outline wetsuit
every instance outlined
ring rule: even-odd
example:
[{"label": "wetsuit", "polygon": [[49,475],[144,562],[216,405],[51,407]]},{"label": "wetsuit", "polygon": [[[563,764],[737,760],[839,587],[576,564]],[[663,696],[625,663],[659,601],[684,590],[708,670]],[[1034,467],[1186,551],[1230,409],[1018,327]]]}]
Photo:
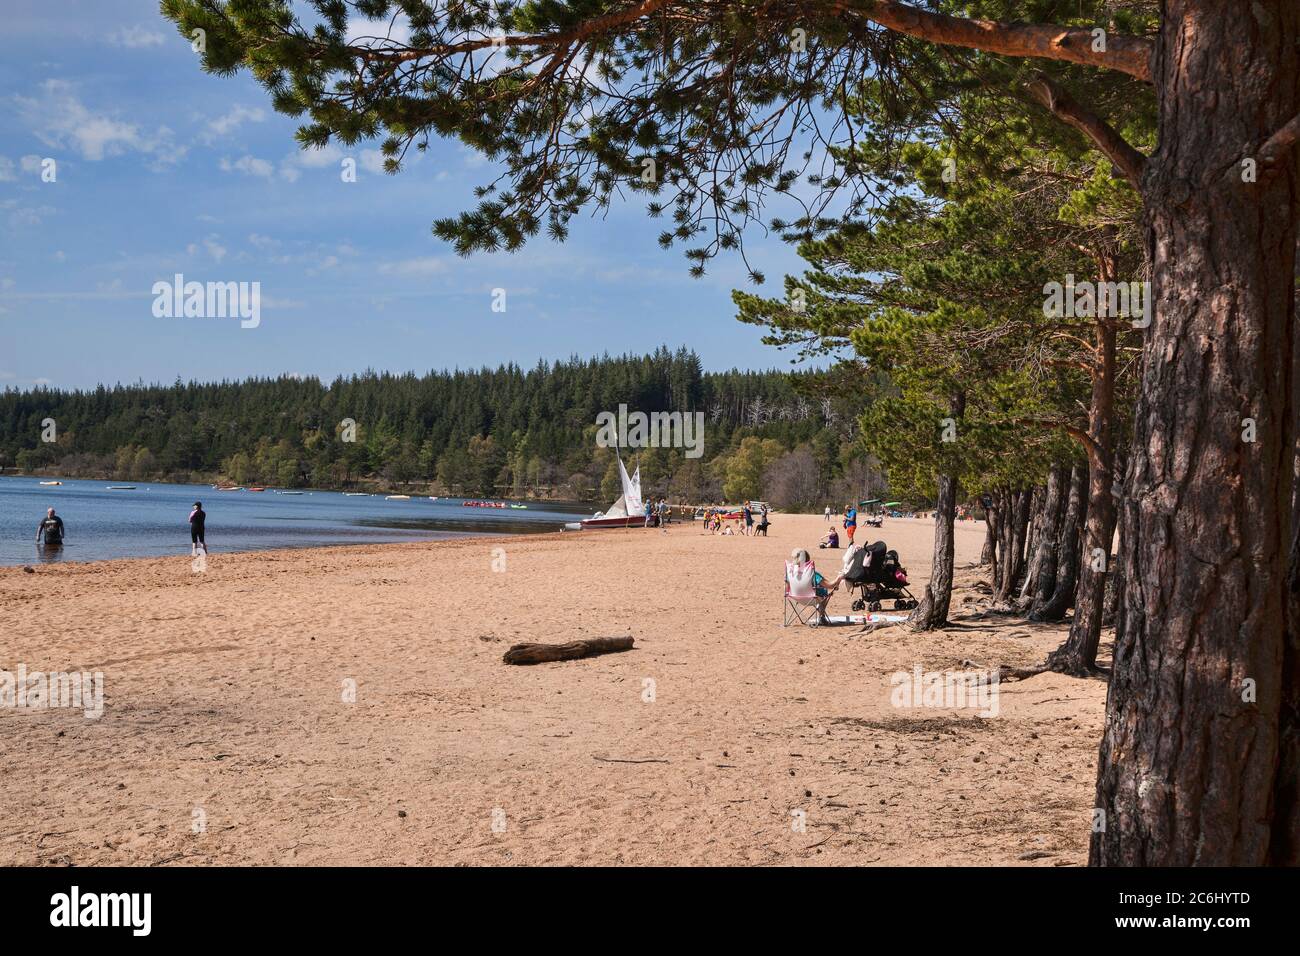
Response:
[{"label": "wetsuit", "polygon": [[191,513],[189,520],[192,544],[205,544],[204,535],[206,513],[200,508],[196,508]]},{"label": "wetsuit", "polygon": [[64,526],[62,520],[57,516],[44,518],[40,524],[38,531],[44,538],[44,544],[48,546],[61,546],[64,534]]}]

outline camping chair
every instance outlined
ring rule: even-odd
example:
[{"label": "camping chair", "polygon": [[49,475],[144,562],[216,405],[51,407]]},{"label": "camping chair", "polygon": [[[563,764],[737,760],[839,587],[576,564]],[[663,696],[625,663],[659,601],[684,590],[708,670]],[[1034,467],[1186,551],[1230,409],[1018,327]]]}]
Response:
[{"label": "camping chair", "polygon": [[829,595],[819,596],[814,585],[815,567],[812,562],[798,563],[788,560],[785,564],[785,592],[783,602],[783,628],[797,622],[806,626],[818,626],[825,616],[825,607],[829,599]]}]

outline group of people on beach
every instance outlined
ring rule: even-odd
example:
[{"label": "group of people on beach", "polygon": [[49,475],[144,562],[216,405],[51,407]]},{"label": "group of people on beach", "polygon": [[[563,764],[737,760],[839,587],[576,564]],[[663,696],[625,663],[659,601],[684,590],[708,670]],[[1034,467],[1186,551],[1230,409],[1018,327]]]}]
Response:
[{"label": "group of people on beach", "polygon": [[[764,503],[756,504],[747,500],[738,513],[730,512],[718,507],[711,507],[704,512],[704,528],[706,533],[712,534],[752,536],[766,536],[770,525],[768,504]],[[734,526],[729,521],[736,522]],[[732,518],[733,513],[738,517]]]},{"label": "group of people on beach", "polygon": [[[842,525],[844,529],[848,547],[852,549],[857,528],[858,520],[858,513],[854,505],[850,503],[845,505],[843,513]],[[840,539],[838,531],[831,524],[826,535],[820,540],[819,549],[838,549],[840,545]],[[829,505],[824,508],[824,518],[828,523],[831,519],[832,511]]]},{"label": "group of people on beach", "polygon": [[671,521],[671,508],[663,496],[656,502],[651,498],[644,503],[645,527],[663,527]]},{"label": "group of people on beach", "polygon": [[[66,528],[63,521],[54,508],[50,507],[36,530],[36,543],[50,551],[61,549],[66,537]],[[197,555],[201,549],[204,555],[208,554],[205,539],[206,514],[200,501],[195,501],[188,520],[191,536],[191,556]]]}]

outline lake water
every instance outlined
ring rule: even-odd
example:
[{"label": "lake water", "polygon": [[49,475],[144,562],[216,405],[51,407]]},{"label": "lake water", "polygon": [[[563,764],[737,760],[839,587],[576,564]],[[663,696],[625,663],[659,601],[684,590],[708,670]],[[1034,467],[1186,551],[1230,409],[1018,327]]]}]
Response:
[{"label": "lake water", "polygon": [[[269,489],[263,492],[234,491],[220,492],[207,485],[137,484],[134,490],[109,490],[110,486],[130,483],[63,479],[61,486],[41,486],[37,477],[0,477],[0,565],[19,565],[47,561],[83,561],[190,553],[188,517],[195,500],[201,500],[207,513],[206,538],[210,553],[333,545],[440,539],[474,535],[560,531],[565,524],[593,514],[595,507],[555,502],[526,502],[527,510],[463,507],[461,498],[386,500],[384,496],[350,497],[338,492],[312,491],[291,495]],[[65,522],[66,538],[63,548],[48,552],[34,543],[36,528],[50,506]]]}]

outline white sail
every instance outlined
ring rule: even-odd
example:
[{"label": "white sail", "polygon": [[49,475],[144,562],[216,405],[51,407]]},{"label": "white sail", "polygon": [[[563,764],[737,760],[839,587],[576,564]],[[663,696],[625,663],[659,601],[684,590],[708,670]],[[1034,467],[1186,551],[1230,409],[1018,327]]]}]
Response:
[{"label": "white sail", "polygon": [[634,516],[643,514],[644,508],[641,495],[639,464],[633,476],[629,478],[620,457],[618,461],[620,479],[622,484],[624,506],[628,515]]}]

